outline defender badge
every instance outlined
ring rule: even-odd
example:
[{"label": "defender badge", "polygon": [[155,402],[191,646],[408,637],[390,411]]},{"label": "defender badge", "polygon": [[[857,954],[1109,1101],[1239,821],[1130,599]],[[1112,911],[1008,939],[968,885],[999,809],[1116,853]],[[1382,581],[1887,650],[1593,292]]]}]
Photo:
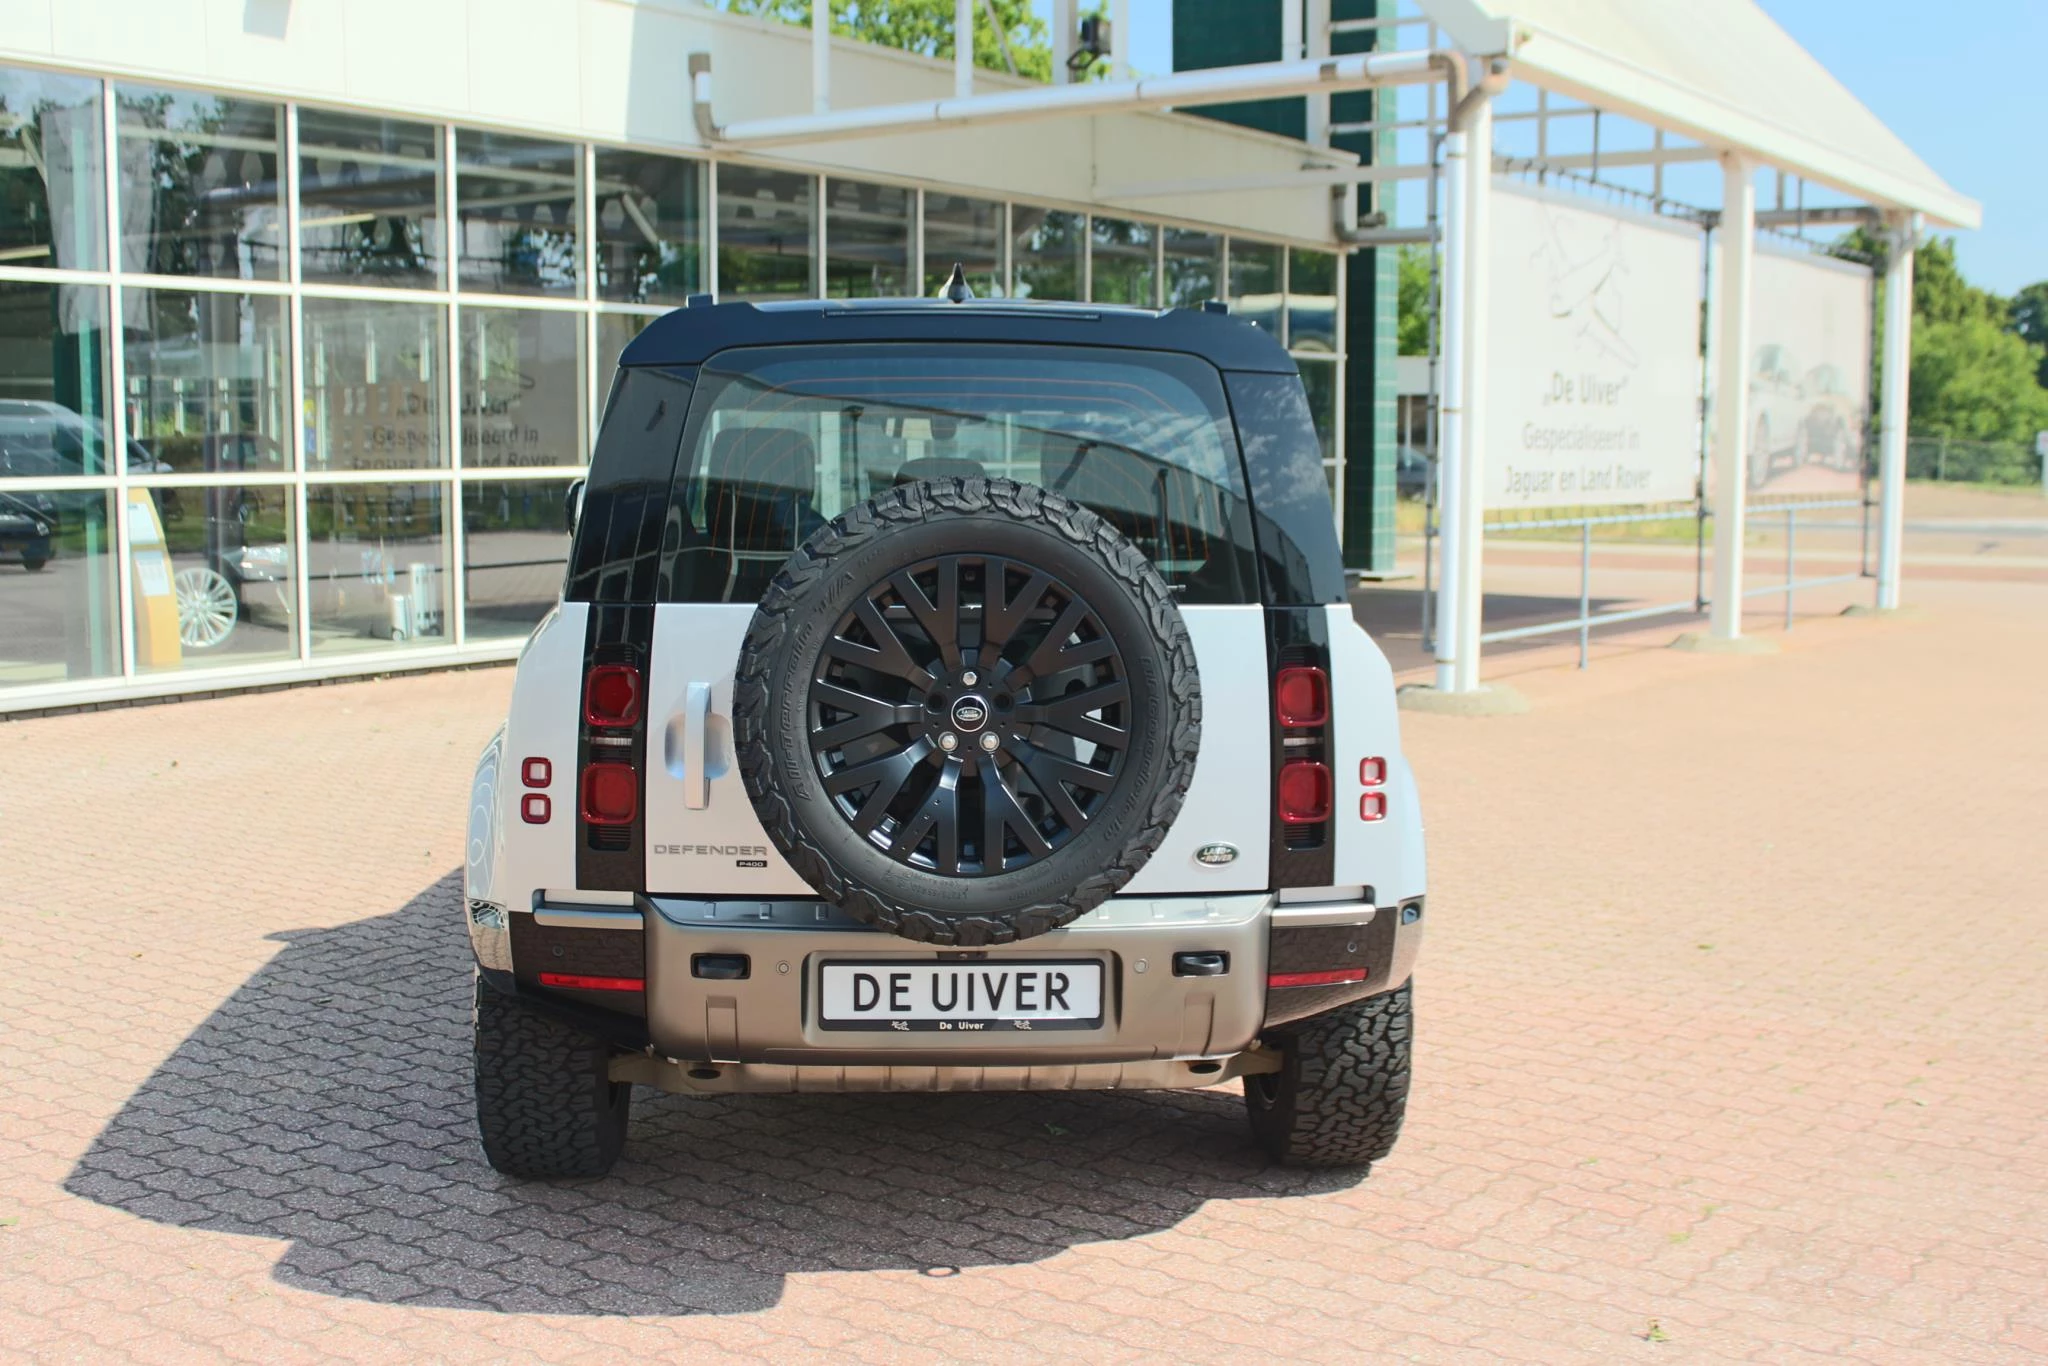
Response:
[{"label": "defender badge", "polygon": [[1207,866],[1219,866],[1231,863],[1238,857],[1239,850],[1233,845],[1220,842],[1205,845],[1196,851],[1195,857],[1197,862]]}]

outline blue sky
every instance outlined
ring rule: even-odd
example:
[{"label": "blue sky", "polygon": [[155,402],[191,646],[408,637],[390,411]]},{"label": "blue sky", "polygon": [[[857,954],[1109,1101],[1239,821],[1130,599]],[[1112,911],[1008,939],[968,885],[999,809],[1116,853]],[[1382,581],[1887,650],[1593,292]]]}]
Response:
[{"label": "blue sky", "polygon": [[[1966,0],[1941,12],[1921,0],[1760,0],[1764,8],[1952,186],[1984,204],[1985,228],[1958,236],[1961,264],[1970,281],[2006,294],[2048,275],[2048,98],[2026,74],[2048,46],[2048,0]],[[1135,67],[1148,73],[1171,70],[1171,0],[1131,0]],[[1049,19],[1051,0],[1033,0]]]}]

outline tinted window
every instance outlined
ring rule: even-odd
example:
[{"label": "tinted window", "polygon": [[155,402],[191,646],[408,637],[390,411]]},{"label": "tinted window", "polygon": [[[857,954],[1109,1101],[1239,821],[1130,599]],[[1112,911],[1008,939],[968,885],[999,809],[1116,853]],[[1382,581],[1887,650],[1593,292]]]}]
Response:
[{"label": "tinted window", "polygon": [[904,345],[735,350],[704,367],[668,519],[676,547],[663,576],[670,600],[748,602],[758,597],[786,557],[832,516],[897,484],[945,476],[999,476],[1042,485],[1094,508],[1149,555],[1185,604],[1253,601],[1248,518],[1235,442],[1217,372],[1193,358],[1081,348]]},{"label": "tinted window", "polygon": [[1270,605],[1301,605],[1345,602],[1346,588],[1329,487],[1324,475],[1321,448],[1299,377],[1232,372],[1226,380],[1241,436],[1256,514],[1256,537]]},{"label": "tinted window", "polygon": [[663,540],[663,519],[692,387],[689,373],[636,368],[622,370],[612,391],[597,442],[572,549],[565,598],[572,601],[651,602],[656,598],[656,572]]}]

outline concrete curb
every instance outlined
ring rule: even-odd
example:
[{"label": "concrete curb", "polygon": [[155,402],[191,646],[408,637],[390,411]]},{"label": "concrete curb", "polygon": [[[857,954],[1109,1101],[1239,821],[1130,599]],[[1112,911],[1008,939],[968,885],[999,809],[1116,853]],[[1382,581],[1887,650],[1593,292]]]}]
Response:
[{"label": "concrete curb", "polygon": [[1405,684],[1397,690],[1397,704],[1403,710],[1458,716],[1496,716],[1521,714],[1530,711],[1530,704],[1520,693],[1504,684],[1483,685],[1475,691],[1467,693],[1440,693],[1431,684]]}]

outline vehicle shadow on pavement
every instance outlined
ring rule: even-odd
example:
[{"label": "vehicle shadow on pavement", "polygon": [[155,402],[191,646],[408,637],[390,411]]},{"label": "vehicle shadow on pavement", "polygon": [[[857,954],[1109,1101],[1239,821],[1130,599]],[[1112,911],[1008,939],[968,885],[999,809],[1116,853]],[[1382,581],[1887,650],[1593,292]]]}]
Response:
[{"label": "vehicle shadow on pavement", "polygon": [[639,1090],[625,1158],[606,1179],[548,1184],[513,1181],[487,1168],[475,1137],[468,1066],[471,967],[460,915],[460,877],[450,874],[396,913],[329,929],[280,933],[285,948],[184,1041],[97,1138],[65,1182],[69,1192],[162,1224],[289,1240],[275,1275],[291,1286],[352,1298],[508,1312],[654,1314],[750,1312],[777,1304],[785,1277],[801,1272],[958,1268],[1036,1262],[1079,1243],[1140,1236],[1173,1227],[1210,1199],[1314,1194],[1353,1186],[1358,1176],[1271,1168],[1250,1144],[1236,1095],[1205,1093],[680,1098]]}]

